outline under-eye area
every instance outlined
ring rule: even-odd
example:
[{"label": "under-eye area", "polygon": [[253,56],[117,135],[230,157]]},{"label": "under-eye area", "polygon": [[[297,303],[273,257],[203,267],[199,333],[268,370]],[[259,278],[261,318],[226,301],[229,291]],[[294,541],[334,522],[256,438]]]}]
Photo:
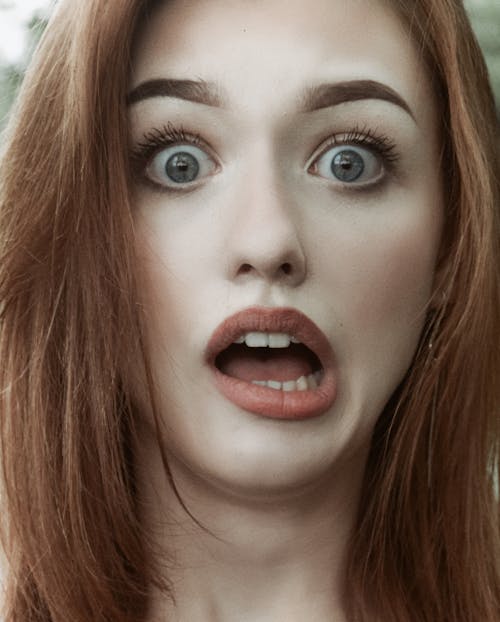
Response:
[{"label": "under-eye area", "polygon": [[323,375],[323,370],[320,360],[312,350],[289,335],[281,333],[250,332],[242,336],[235,342],[218,354],[215,359],[215,365],[219,371],[228,376],[250,383],[273,389],[287,392],[313,390],[320,386]]}]

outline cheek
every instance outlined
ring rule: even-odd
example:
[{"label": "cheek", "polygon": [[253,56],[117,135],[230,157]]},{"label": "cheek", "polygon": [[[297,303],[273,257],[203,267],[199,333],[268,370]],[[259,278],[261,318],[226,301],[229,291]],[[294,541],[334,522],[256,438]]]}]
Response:
[{"label": "cheek", "polygon": [[[141,270],[139,280],[141,301],[148,316],[147,321],[148,330],[161,338],[168,334],[170,341],[176,334],[176,325],[190,308],[199,292],[199,243],[187,232],[183,233],[183,227],[172,227],[170,223],[161,218],[153,219],[138,219],[136,224],[137,240],[137,256]],[[157,345],[162,339],[155,339]],[[198,234],[198,240],[202,239]]]},{"label": "cheek", "polygon": [[408,195],[395,198],[367,213],[355,214],[350,219],[338,220],[334,230],[330,227],[331,236],[318,244],[318,263],[321,267],[322,278],[327,282],[339,319],[353,325],[382,326],[386,323],[396,326],[401,322],[408,324],[422,319],[431,292],[442,224],[441,205],[426,192],[422,197],[418,195],[409,200]]},{"label": "cheek", "polygon": [[[164,238],[164,231],[141,219],[136,220],[136,229],[137,259],[139,268],[138,275],[138,287],[139,301],[144,330],[145,343],[149,362],[152,366],[153,377],[158,389],[158,373],[161,376],[175,374],[178,356],[176,354],[180,346],[176,339],[180,333],[179,319],[182,315],[182,308],[189,306],[189,300],[182,278],[172,261],[175,257],[172,253],[172,249]],[[181,305],[181,313],[177,312]]]},{"label": "cheek", "polygon": [[341,383],[355,411],[378,414],[408,369],[419,340],[432,290],[435,266],[441,231],[441,205],[426,194],[426,200],[422,199],[409,204],[407,196],[404,209],[385,211],[384,207],[370,218],[365,215],[354,225],[337,228],[329,241],[330,248],[335,245],[329,256],[323,251],[318,259],[321,265],[320,279],[325,283],[330,311],[339,324],[335,348],[339,359]]},{"label": "cheek", "polygon": [[411,322],[421,317],[431,291],[435,258],[434,247],[423,231],[413,230],[407,231],[389,230],[378,235],[372,234],[372,239],[363,246],[353,250],[351,255],[352,267],[353,297],[350,315],[352,320],[361,323],[384,324],[385,320]]},{"label": "cheek", "polygon": [[217,294],[214,290],[215,273],[210,248],[214,246],[206,224],[200,227],[195,218],[183,223],[176,222],[166,210],[158,210],[152,214],[147,212],[136,220],[137,257],[140,268],[138,287],[148,356],[161,398],[162,403],[168,402],[170,397],[165,390],[169,385],[172,394],[184,391],[186,395],[192,394],[191,379],[191,370],[199,365],[202,348],[207,332],[206,323]]},{"label": "cheek", "polygon": [[152,205],[136,218],[138,258],[146,282],[138,284],[148,292],[149,302],[157,306],[168,306],[173,313],[176,309],[182,314],[207,286],[217,278],[215,262],[221,257],[221,226],[215,223],[212,212],[203,205],[180,209],[176,206],[171,206],[163,197],[154,201],[143,197],[143,203]]}]

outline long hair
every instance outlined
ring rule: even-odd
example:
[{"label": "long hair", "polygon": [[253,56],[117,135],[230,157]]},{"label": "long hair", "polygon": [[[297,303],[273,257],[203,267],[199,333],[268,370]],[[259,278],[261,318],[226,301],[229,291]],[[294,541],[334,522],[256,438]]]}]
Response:
[{"label": "long hair", "polygon": [[[134,274],[134,239],[129,197],[126,98],[134,31],[149,3],[145,0],[61,2],[37,50],[7,130],[0,174],[0,433],[2,470],[3,540],[8,559],[6,622],[35,622],[137,622],[146,616],[149,589],[154,582],[166,589],[153,563],[148,537],[141,526],[134,487],[134,405],[126,375],[133,362],[147,372]],[[385,622],[497,622],[500,617],[500,554],[499,507],[493,481],[498,470],[500,386],[499,186],[495,112],[484,63],[459,0],[392,0],[421,49],[441,103],[446,198],[446,228],[429,319],[410,370],[378,421],[368,461],[358,520],[352,535],[345,595],[354,621],[369,622],[374,611]]]},{"label": "long hair", "polygon": [[116,2],[61,2],[26,76],[7,136],[0,181],[0,315],[0,427],[5,506],[8,518],[4,539],[9,565],[6,620],[10,621],[87,622],[91,620],[137,622],[144,610],[151,567],[144,546],[135,499],[131,450],[135,422],[122,371],[133,356],[135,365],[141,365],[131,255],[133,240],[127,189],[127,123],[123,91],[129,78],[129,47],[141,8],[139,1],[128,0]]},{"label": "long hair", "polygon": [[348,575],[348,596],[354,620],[369,620],[369,605],[384,622],[455,622],[500,620],[500,520],[498,492],[500,425],[500,179],[497,120],[487,70],[460,0],[393,0],[393,4],[410,29],[432,78],[441,106],[445,216],[444,235],[427,325],[408,376],[387,406],[376,427],[366,471],[357,524],[353,536]]}]

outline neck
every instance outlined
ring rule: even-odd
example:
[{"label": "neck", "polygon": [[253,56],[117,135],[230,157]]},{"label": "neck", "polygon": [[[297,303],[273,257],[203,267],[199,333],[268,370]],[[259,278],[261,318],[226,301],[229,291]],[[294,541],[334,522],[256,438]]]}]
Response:
[{"label": "neck", "polygon": [[173,588],[173,599],[159,593],[153,594],[149,621],[154,622],[176,621],[185,622],[245,622],[285,620],[295,622],[306,620],[342,622],[346,620],[343,607],[343,581],[348,543],[355,519],[364,463],[358,456],[335,466],[335,473],[328,473],[320,480],[293,490],[279,490],[257,494],[241,494],[226,490],[188,470],[173,457],[167,459],[182,504],[177,497],[163,467],[159,448],[152,443],[141,447],[138,457],[138,470],[144,521],[148,531],[158,535],[158,548],[169,561],[168,579]]}]

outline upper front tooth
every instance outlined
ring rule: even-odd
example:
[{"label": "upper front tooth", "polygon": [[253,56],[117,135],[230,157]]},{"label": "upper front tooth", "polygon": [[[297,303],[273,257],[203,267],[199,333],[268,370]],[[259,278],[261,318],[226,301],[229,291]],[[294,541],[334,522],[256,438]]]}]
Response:
[{"label": "upper front tooth", "polygon": [[282,348],[287,348],[291,343],[300,343],[297,339],[284,333],[267,333],[254,331],[256,332],[250,332],[240,336],[234,343],[240,344],[244,343],[249,347],[259,347]]},{"label": "upper front tooth", "polygon": [[290,338],[287,334],[279,333],[270,333],[268,337],[269,337],[269,347],[274,348],[287,348],[290,344]]},{"label": "upper front tooth", "polygon": [[267,347],[269,344],[269,338],[267,333],[257,332],[250,332],[245,335],[245,342],[248,347]]}]

